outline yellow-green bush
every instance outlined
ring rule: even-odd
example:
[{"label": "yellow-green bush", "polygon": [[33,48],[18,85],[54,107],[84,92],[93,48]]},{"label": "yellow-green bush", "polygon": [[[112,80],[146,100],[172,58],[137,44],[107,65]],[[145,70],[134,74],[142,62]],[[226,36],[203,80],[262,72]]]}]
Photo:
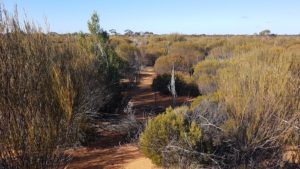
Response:
[{"label": "yellow-green bush", "polygon": [[205,100],[207,101],[214,102],[218,102],[219,100],[219,96],[218,92],[214,92],[216,93],[213,93],[209,95],[202,95],[197,97],[192,101],[191,105],[191,109],[194,110],[201,102]]},{"label": "yellow-green bush", "polygon": [[155,63],[155,69],[157,73],[161,74],[165,73],[169,73],[171,71],[173,64],[175,67],[176,71],[181,71],[183,72],[192,74],[192,70],[193,66],[194,65],[198,62],[204,59],[205,55],[205,51],[204,47],[200,46],[196,43],[192,41],[179,41],[177,42],[171,43],[166,45],[166,49],[167,51],[165,55],[158,58]]},{"label": "yellow-green bush", "polygon": [[[168,146],[176,146],[180,145],[179,147],[188,149],[192,147],[196,148],[197,144],[201,141],[202,136],[200,128],[193,122],[188,120],[186,117],[188,112],[188,107],[180,107],[182,108],[174,109],[168,108],[165,113],[159,115],[153,119],[150,120],[140,138],[140,145],[142,152],[156,164],[161,165],[166,165],[169,163],[176,164],[176,152],[167,153]],[[165,152],[168,155],[164,155]],[[168,160],[165,159],[168,158]]]},{"label": "yellow-green bush", "polygon": [[[233,148],[239,150],[239,154],[229,152],[235,156],[235,163],[242,163],[246,165],[254,161],[257,166],[261,166],[263,160],[280,160],[281,156],[277,151],[292,143],[300,141],[291,136],[296,132],[294,126],[298,126],[297,120],[300,116],[299,111],[299,70],[299,54],[289,54],[282,50],[277,48],[273,49],[266,49],[254,50],[244,55],[234,57],[229,61],[229,65],[219,72],[219,94],[227,108],[228,114],[228,119],[222,127],[224,132],[228,139],[233,141]],[[243,158],[239,158],[241,154],[243,154]]]},{"label": "yellow-green bush", "polygon": [[[17,168],[23,169],[28,168],[34,169],[45,168],[52,168],[59,165],[64,164],[65,160],[63,153],[57,150],[60,147],[66,147],[74,144],[80,140],[82,132],[80,125],[86,123],[83,112],[77,111],[80,106],[75,103],[79,100],[81,84],[74,80],[74,75],[79,78],[87,74],[80,74],[78,70],[74,70],[73,58],[81,55],[77,47],[69,41],[62,45],[58,45],[53,41],[49,35],[45,35],[33,29],[28,29],[26,33],[16,30],[12,30],[9,32],[0,32],[0,68],[0,138],[0,168],[12,169]],[[4,26],[16,29],[20,29],[17,25],[12,26],[8,24]],[[16,21],[15,18],[11,18],[7,21]]]},{"label": "yellow-green bush", "polygon": [[91,128],[91,118],[110,100],[112,93],[105,78],[105,69],[100,63],[100,58],[94,53],[90,53],[89,47],[92,46],[93,41],[89,37],[82,35],[78,42],[78,36],[60,35],[58,36],[42,32],[43,29],[35,26],[25,21],[25,27],[21,26],[17,17],[12,17],[6,12],[4,12],[4,17],[0,25],[0,127],[0,168],[11,169],[20,169],[63,168],[69,158],[64,154],[63,149],[76,145],[85,139],[85,131]]},{"label": "yellow-green bush", "polygon": [[210,60],[204,60],[206,61],[200,62],[195,66],[194,71],[193,77],[198,86],[199,90],[201,94],[207,94],[215,92],[218,88],[218,84],[217,82],[220,77],[218,75],[218,71],[226,66],[226,61]]}]

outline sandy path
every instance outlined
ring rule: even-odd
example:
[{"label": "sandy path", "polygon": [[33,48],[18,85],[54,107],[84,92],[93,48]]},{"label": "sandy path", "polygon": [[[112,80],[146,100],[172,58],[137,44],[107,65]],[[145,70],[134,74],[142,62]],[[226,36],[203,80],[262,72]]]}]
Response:
[{"label": "sandy path", "polygon": [[[124,139],[124,134],[103,130],[99,131],[100,138],[93,142],[87,146],[78,148],[74,150],[69,150],[66,152],[74,158],[70,165],[65,168],[72,169],[140,169],[155,169],[159,168],[152,164],[151,160],[144,157],[142,153],[139,150],[137,145],[133,144],[120,144]],[[146,115],[147,117],[149,112],[155,114],[162,111],[171,104],[171,98],[167,96],[161,96],[160,94],[152,92],[151,87],[152,81],[156,75],[152,67],[146,67],[141,73],[141,78],[140,83],[137,88],[129,92],[133,96],[130,101],[133,103],[137,119],[143,119]],[[180,97],[177,102],[184,102],[188,100],[188,98]],[[118,123],[120,119],[115,120],[106,123],[111,123],[113,125]]]}]

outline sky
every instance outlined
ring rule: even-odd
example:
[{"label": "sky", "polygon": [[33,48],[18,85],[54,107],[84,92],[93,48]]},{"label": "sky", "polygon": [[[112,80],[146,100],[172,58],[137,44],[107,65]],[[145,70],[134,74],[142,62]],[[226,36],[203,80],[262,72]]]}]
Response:
[{"label": "sky", "polygon": [[94,11],[99,14],[101,27],[105,30],[115,29],[119,33],[124,33],[124,30],[129,29],[136,32],[145,31],[149,31],[158,34],[176,33],[189,34],[252,34],[257,33],[265,29],[269,29],[272,33],[279,34],[300,34],[300,0],[0,0],[9,11],[13,11],[15,5],[17,4],[20,15],[25,12],[27,17],[41,25],[45,25],[45,18],[47,18],[47,22],[50,26],[51,31],[61,33],[69,33],[82,31],[88,33],[87,22]]}]

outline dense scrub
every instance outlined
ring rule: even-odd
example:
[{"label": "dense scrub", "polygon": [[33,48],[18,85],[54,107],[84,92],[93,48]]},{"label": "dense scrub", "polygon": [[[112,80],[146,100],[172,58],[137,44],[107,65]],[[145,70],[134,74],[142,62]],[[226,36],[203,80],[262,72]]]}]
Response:
[{"label": "dense scrub", "polygon": [[[162,155],[165,149],[171,148],[165,143],[160,152],[156,152],[164,163],[160,164],[169,166],[171,164],[184,168],[181,164],[184,158],[185,165],[195,169],[200,166],[228,168],[278,168],[299,167],[299,142],[300,94],[300,68],[299,37],[261,37],[231,37],[227,39],[217,38],[209,45],[206,59],[195,65],[192,78],[197,84],[202,96],[198,96],[193,102],[189,108],[184,108],[193,122],[201,132],[201,139],[190,141],[198,143],[191,150],[176,140],[171,143],[180,146],[171,154],[178,158],[174,161]],[[146,155],[155,161],[157,159],[147,152],[160,144],[164,139],[159,136],[155,138],[149,138],[147,144],[152,146],[143,148],[145,137],[141,137],[141,145]],[[165,119],[169,122],[164,122],[166,128],[173,126],[172,120]],[[161,118],[155,118],[148,124],[148,128],[154,128],[150,125]],[[142,136],[151,133],[155,135],[152,130],[146,129]],[[167,131],[165,135],[172,135],[173,131]],[[198,150],[197,145],[206,147]]]},{"label": "dense scrub", "polygon": [[[64,155],[62,150],[68,147],[77,145],[85,139],[86,131],[92,127],[91,121],[101,108],[110,103],[115,91],[118,87],[120,66],[122,62],[114,53],[113,50],[105,40],[102,32],[93,28],[98,28],[98,24],[93,17],[90,26],[93,40],[84,39],[84,37],[72,36],[56,36],[43,32],[41,28],[36,27],[25,21],[24,26],[18,21],[17,12],[13,18],[4,10],[4,17],[0,24],[0,122],[0,168],[11,169],[27,169],[56,168],[61,167],[70,159]],[[84,44],[90,45],[89,49],[82,44]],[[95,48],[101,45],[101,49]],[[76,43],[84,41],[84,43]]]},{"label": "dense scrub", "polygon": [[[24,24],[18,21],[17,14],[11,17],[5,10],[0,25],[0,168],[10,169],[45,168],[60,168],[70,159],[62,153],[65,148],[77,145],[86,139],[86,133],[90,130],[92,120],[102,112],[113,112],[121,103],[120,79],[124,77],[132,81],[138,82],[139,72],[143,65],[154,66],[158,75],[152,84],[153,90],[169,94],[170,73],[173,67],[177,74],[175,84],[178,95],[197,96],[189,107],[182,107],[166,110],[166,112],[150,120],[140,138],[141,150],[157,164],[170,167],[193,168],[209,167],[230,168],[276,168],[299,167],[300,152],[299,148],[300,88],[300,38],[295,36],[187,36],[176,34],[135,36],[131,35],[110,37],[107,32],[100,28],[98,15],[94,13],[88,24],[90,34],[57,35],[49,33],[25,21]],[[139,126],[129,120],[124,122],[131,130],[136,130]],[[134,120],[134,114],[129,116]]]}]

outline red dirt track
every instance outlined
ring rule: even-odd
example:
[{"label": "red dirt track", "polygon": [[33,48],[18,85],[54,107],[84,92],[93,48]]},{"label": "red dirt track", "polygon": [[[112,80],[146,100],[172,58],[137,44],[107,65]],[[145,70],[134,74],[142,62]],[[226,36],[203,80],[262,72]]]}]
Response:
[{"label": "red dirt track", "polygon": [[[124,134],[114,131],[110,131],[105,129],[99,130],[99,138],[94,141],[87,146],[65,151],[66,153],[73,157],[73,161],[65,168],[70,169],[152,169],[156,168],[149,159],[145,158],[138,148],[137,144],[120,144],[124,138]],[[134,111],[135,109],[137,119],[145,119],[145,115],[148,116],[147,112],[153,112],[154,114],[163,111],[167,107],[171,105],[171,98],[168,96],[163,96],[158,93],[155,94],[151,89],[152,80],[154,79],[156,75],[152,67],[145,67],[141,73],[141,78],[140,83],[136,88],[128,93],[134,97],[130,100],[133,104]],[[178,105],[189,101],[189,98],[185,97],[180,97],[177,99]],[[118,121],[110,122],[112,121],[104,122],[99,120],[99,125],[108,124],[113,124],[117,125]]]}]

